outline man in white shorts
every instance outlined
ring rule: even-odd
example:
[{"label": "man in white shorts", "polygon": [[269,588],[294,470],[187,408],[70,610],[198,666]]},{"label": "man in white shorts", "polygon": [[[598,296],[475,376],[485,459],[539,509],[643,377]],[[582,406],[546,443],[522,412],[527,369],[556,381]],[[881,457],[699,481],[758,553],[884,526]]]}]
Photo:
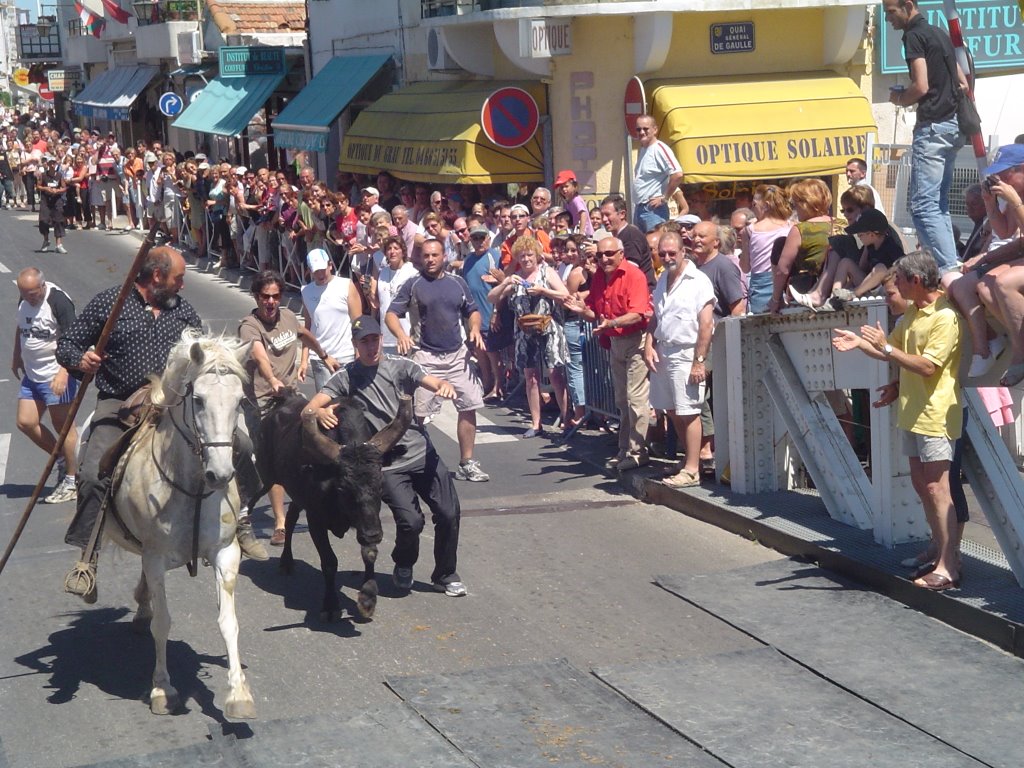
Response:
[{"label": "man in white shorts", "polygon": [[659,240],[658,252],[665,268],[658,280],[653,295],[653,317],[649,323],[644,352],[644,359],[650,371],[650,401],[653,408],[666,411],[685,447],[685,460],[681,467],[663,482],[673,487],[692,487],[700,484],[699,456],[702,436],[700,415],[705,396],[706,358],[709,353],[714,324],[715,291],[710,279],[691,261],[686,259],[681,236],[675,231],[666,231]]}]

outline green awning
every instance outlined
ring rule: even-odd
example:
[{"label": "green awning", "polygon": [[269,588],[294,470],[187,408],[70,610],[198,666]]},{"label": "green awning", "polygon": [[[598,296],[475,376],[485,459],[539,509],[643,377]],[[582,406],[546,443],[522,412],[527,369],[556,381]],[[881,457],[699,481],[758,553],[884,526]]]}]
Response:
[{"label": "green awning", "polygon": [[264,105],[284,78],[286,74],[276,74],[226,78],[218,77],[210,81],[172,126],[197,132],[228,136],[236,136],[242,133],[255,115]]},{"label": "green awning", "polygon": [[390,55],[339,56],[331,59],[273,121],[274,145],[321,152],[326,149],[329,127],[349,104],[390,59]]}]

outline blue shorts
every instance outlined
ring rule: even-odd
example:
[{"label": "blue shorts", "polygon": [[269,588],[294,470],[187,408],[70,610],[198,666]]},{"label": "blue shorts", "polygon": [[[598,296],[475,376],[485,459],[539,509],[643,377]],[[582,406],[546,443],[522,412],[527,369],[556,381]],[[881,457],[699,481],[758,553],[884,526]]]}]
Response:
[{"label": "blue shorts", "polygon": [[52,392],[49,382],[34,382],[26,377],[22,379],[19,396],[20,400],[32,400],[43,403],[47,406],[52,406],[70,404],[76,395],[79,384],[78,380],[69,375],[66,389],[62,397],[58,397]]}]

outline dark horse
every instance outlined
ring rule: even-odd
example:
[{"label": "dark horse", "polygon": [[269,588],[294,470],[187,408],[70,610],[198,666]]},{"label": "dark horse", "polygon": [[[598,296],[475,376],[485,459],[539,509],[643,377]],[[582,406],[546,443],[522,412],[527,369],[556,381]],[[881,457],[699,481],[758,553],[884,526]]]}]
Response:
[{"label": "dark horse", "polygon": [[382,535],[380,516],[382,489],[382,469],[386,456],[401,439],[412,420],[412,399],[403,396],[397,417],[376,435],[366,417],[362,405],[350,398],[338,398],[328,407],[335,407],[339,422],[329,435],[321,432],[315,418],[302,413],[308,401],[300,395],[291,395],[263,420],[257,465],[264,484],[283,484],[291,499],[286,519],[286,540],[279,567],[288,574],[293,570],[292,536],[299,514],[305,509],[310,534],[320,558],[324,587],[321,618],[327,622],[340,618],[340,607],[335,584],[338,561],[330,542],[328,532],[340,538],[351,528],[355,529],[364,565],[364,575],[357,602],[359,613],[369,619],[375,612],[378,590],[375,578],[375,564]]}]

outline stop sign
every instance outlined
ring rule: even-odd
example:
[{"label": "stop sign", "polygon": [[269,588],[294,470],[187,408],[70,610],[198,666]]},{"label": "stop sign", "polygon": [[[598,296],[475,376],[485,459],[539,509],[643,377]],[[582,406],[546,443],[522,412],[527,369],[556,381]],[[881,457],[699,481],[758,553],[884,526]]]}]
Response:
[{"label": "stop sign", "polygon": [[638,76],[634,76],[629,81],[626,87],[624,101],[624,113],[626,128],[630,136],[636,136],[636,120],[646,112],[646,98],[643,84]]},{"label": "stop sign", "polygon": [[50,89],[47,83],[40,83],[38,87],[38,92],[40,97],[45,100],[50,101],[54,101],[54,94]]}]

